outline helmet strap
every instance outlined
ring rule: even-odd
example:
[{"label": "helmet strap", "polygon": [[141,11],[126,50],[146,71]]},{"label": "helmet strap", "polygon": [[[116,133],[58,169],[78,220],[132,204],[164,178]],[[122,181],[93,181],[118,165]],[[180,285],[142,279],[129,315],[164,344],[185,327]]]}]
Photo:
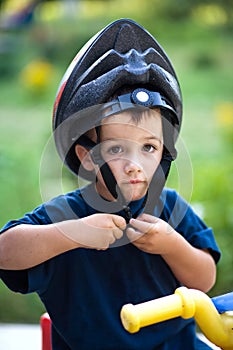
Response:
[{"label": "helmet strap", "polygon": [[177,157],[177,152],[174,146],[174,135],[175,129],[171,119],[168,117],[167,119],[165,115],[162,118],[163,139],[164,147],[163,154],[160,163],[153,176],[148,189],[148,194],[144,212],[145,211],[149,214],[153,215],[154,210],[159,201],[160,196],[165,185],[170,170],[171,162]]},{"label": "helmet strap", "polygon": [[122,193],[118,185],[117,184],[115,177],[112,172],[109,166],[104,160],[99,158],[99,159],[96,163],[96,159],[93,161],[99,166],[99,170],[102,176],[104,182],[109,192],[110,192],[114,199],[115,199],[120,203],[122,204],[122,209],[125,213],[127,222],[131,219],[132,215],[131,210]]},{"label": "helmet strap", "polygon": [[[96,147],[91,153],[92,161],[96,164],[98,165],[100,173],[101,173],[103,180],[108,190],[115,200],[116,199],[121,205],[122,203],[122,209],[125,213],[126,217],[126,220],[128,223],[132,216],[131,210],[123,194],[118,185],[114,175],[113,174],[108,164],[106,163],[101,154],[99,147]],[[97,140],[97,145],[101,144],[100,143],[100,126],[96,126]]]},{"label": "helmet strap", "polygon": [[156,206],[157,205],[162,191],[165,185],[166,180],[168,176],[170,169],[172,158],[171,156],[164,155],[160,163],[153,176],[147,192],[147,198],[144,211],[148,214],[154,215],[153,214],[154,210]]}]

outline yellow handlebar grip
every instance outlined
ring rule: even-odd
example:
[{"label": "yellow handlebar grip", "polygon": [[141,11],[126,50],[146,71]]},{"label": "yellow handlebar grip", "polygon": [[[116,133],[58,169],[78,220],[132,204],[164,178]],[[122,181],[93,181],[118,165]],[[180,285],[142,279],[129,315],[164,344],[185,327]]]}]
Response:
[{"label": "yellow handlebar grip", "polygon": [[127,304],[122,307],[120,315],[122,323],[124,327],[127,331],[131,333],[135,333],[139,331],[140,329],[140,321],[136,312],[135,307],[133,304]]},{"label": "yellow handlebar grip", "polygon": [[134,333],[140,330],[140,328],[146,326],[163,321],[180,316],[186,316],[192,317],[194,311],[192,306],[190,311],[184,311],[184,304],[181,295],[177,293],[175,294],[164,297],[139,304],[135,305],[131,304],[127,304],[123,306],[120,314],[123,326],[129,333]]}]

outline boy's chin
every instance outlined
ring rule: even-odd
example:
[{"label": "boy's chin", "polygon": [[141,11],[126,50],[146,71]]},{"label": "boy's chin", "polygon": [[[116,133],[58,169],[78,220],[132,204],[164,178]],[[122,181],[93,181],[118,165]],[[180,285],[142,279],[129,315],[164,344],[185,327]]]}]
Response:
[{"label": "boy's chin", "polygon": [[125,199],[128,203],[134,201],[142,199],[146,194],[146,191],[129,192],[123,192],[122,190],[122,193]]},{"label": "boy's chin", "polygon": [[[129,203],[133,201],[139,200],[143,198],[146,194],[147,190],[147,188],[142,188],[138,189],[134,188],[134,189],[128,187],[127,189],[125,186],[121,186],[120,188],[122,195],[123,195],[126,202]],[[104,186],[102,187],[101,187],[98,182],[96,186],[97,187],[97,191],[101,196],[107,200],[111,201],[115,201],[115,200],[109,192]]]}]

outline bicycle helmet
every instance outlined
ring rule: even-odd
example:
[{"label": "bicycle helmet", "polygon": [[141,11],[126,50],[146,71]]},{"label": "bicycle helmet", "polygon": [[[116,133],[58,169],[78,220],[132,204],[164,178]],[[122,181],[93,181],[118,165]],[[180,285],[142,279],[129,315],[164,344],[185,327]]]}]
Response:
[{"label": "bicycle helmet", "polygon": [[[171,63],[167,55],[152,35],[140,25],[129,19],[120,19],[110,24],[92,38],[87,43],[78,53],[68,68],[60,84],[54,105],[53,120],[53,127],[56,147],[61,158],[71,171],[89,180],[91,174],[83,169],[76,155],[74,146],[76,142],[84,143],[85,147],[94,147],[83,135],[89,130],[96,127],[97,133],[102,119],[112,114],[116,114],[127,109],[131,109],[136,107],[149,108],[157,107],[161,109],[163,117],[164,151],[160,166],[155,173],[148,191],[146,208],[151,211],[163,188],[169,171],[171,162],[176,156],[175,143],[180,129],[182,117],[182,98],[178,79]],[[116,189],[116,181],[107,164],[99,157],[95,157],[94,161],[98,163],[107,187],[114,197],[122,201],[122,197]],[[125,86],[129,88],[129,92],[112,99],[116,92]],[[153,192],[149,190],[153,187]]]}]

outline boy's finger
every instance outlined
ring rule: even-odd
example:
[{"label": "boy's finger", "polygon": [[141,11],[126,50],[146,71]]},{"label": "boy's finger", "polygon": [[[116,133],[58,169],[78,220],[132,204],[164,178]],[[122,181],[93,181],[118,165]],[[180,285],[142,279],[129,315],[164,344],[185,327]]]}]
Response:
[{"label": "boy's finger", "polygon": [[143,221],[150,223],[156,223],[159,219],[151,215],[143,213],[144,214],[142,214],[137,218],[138,220]]},{"label": "boy's finger", "polygon": [[112,218],[114,225],[122,230],[124,230],[126,227],[126,222],[124,218],[118,215],[112,215]]},{"label": "boy's finger", "polygon": [[130,225],[139,231],[143,233],[147,233],[150,230],[151,226],[153,223],[148,223],[148,222],[135,219],[131,219],[130,221]]},{"label": "boy's finger", "polygon": [[140,233],[136,231],[135,230],[134,228],[130,227],[129,226],[126,231],[128,239],[132,242],[137,240],[143,236],[145,234]]},{"label": "boy's finger", "polygon": [[117,228],[117,227],[113,229],[113,234],[116,239],[120,239],[123,235],[123,231],[119,228]]}]

